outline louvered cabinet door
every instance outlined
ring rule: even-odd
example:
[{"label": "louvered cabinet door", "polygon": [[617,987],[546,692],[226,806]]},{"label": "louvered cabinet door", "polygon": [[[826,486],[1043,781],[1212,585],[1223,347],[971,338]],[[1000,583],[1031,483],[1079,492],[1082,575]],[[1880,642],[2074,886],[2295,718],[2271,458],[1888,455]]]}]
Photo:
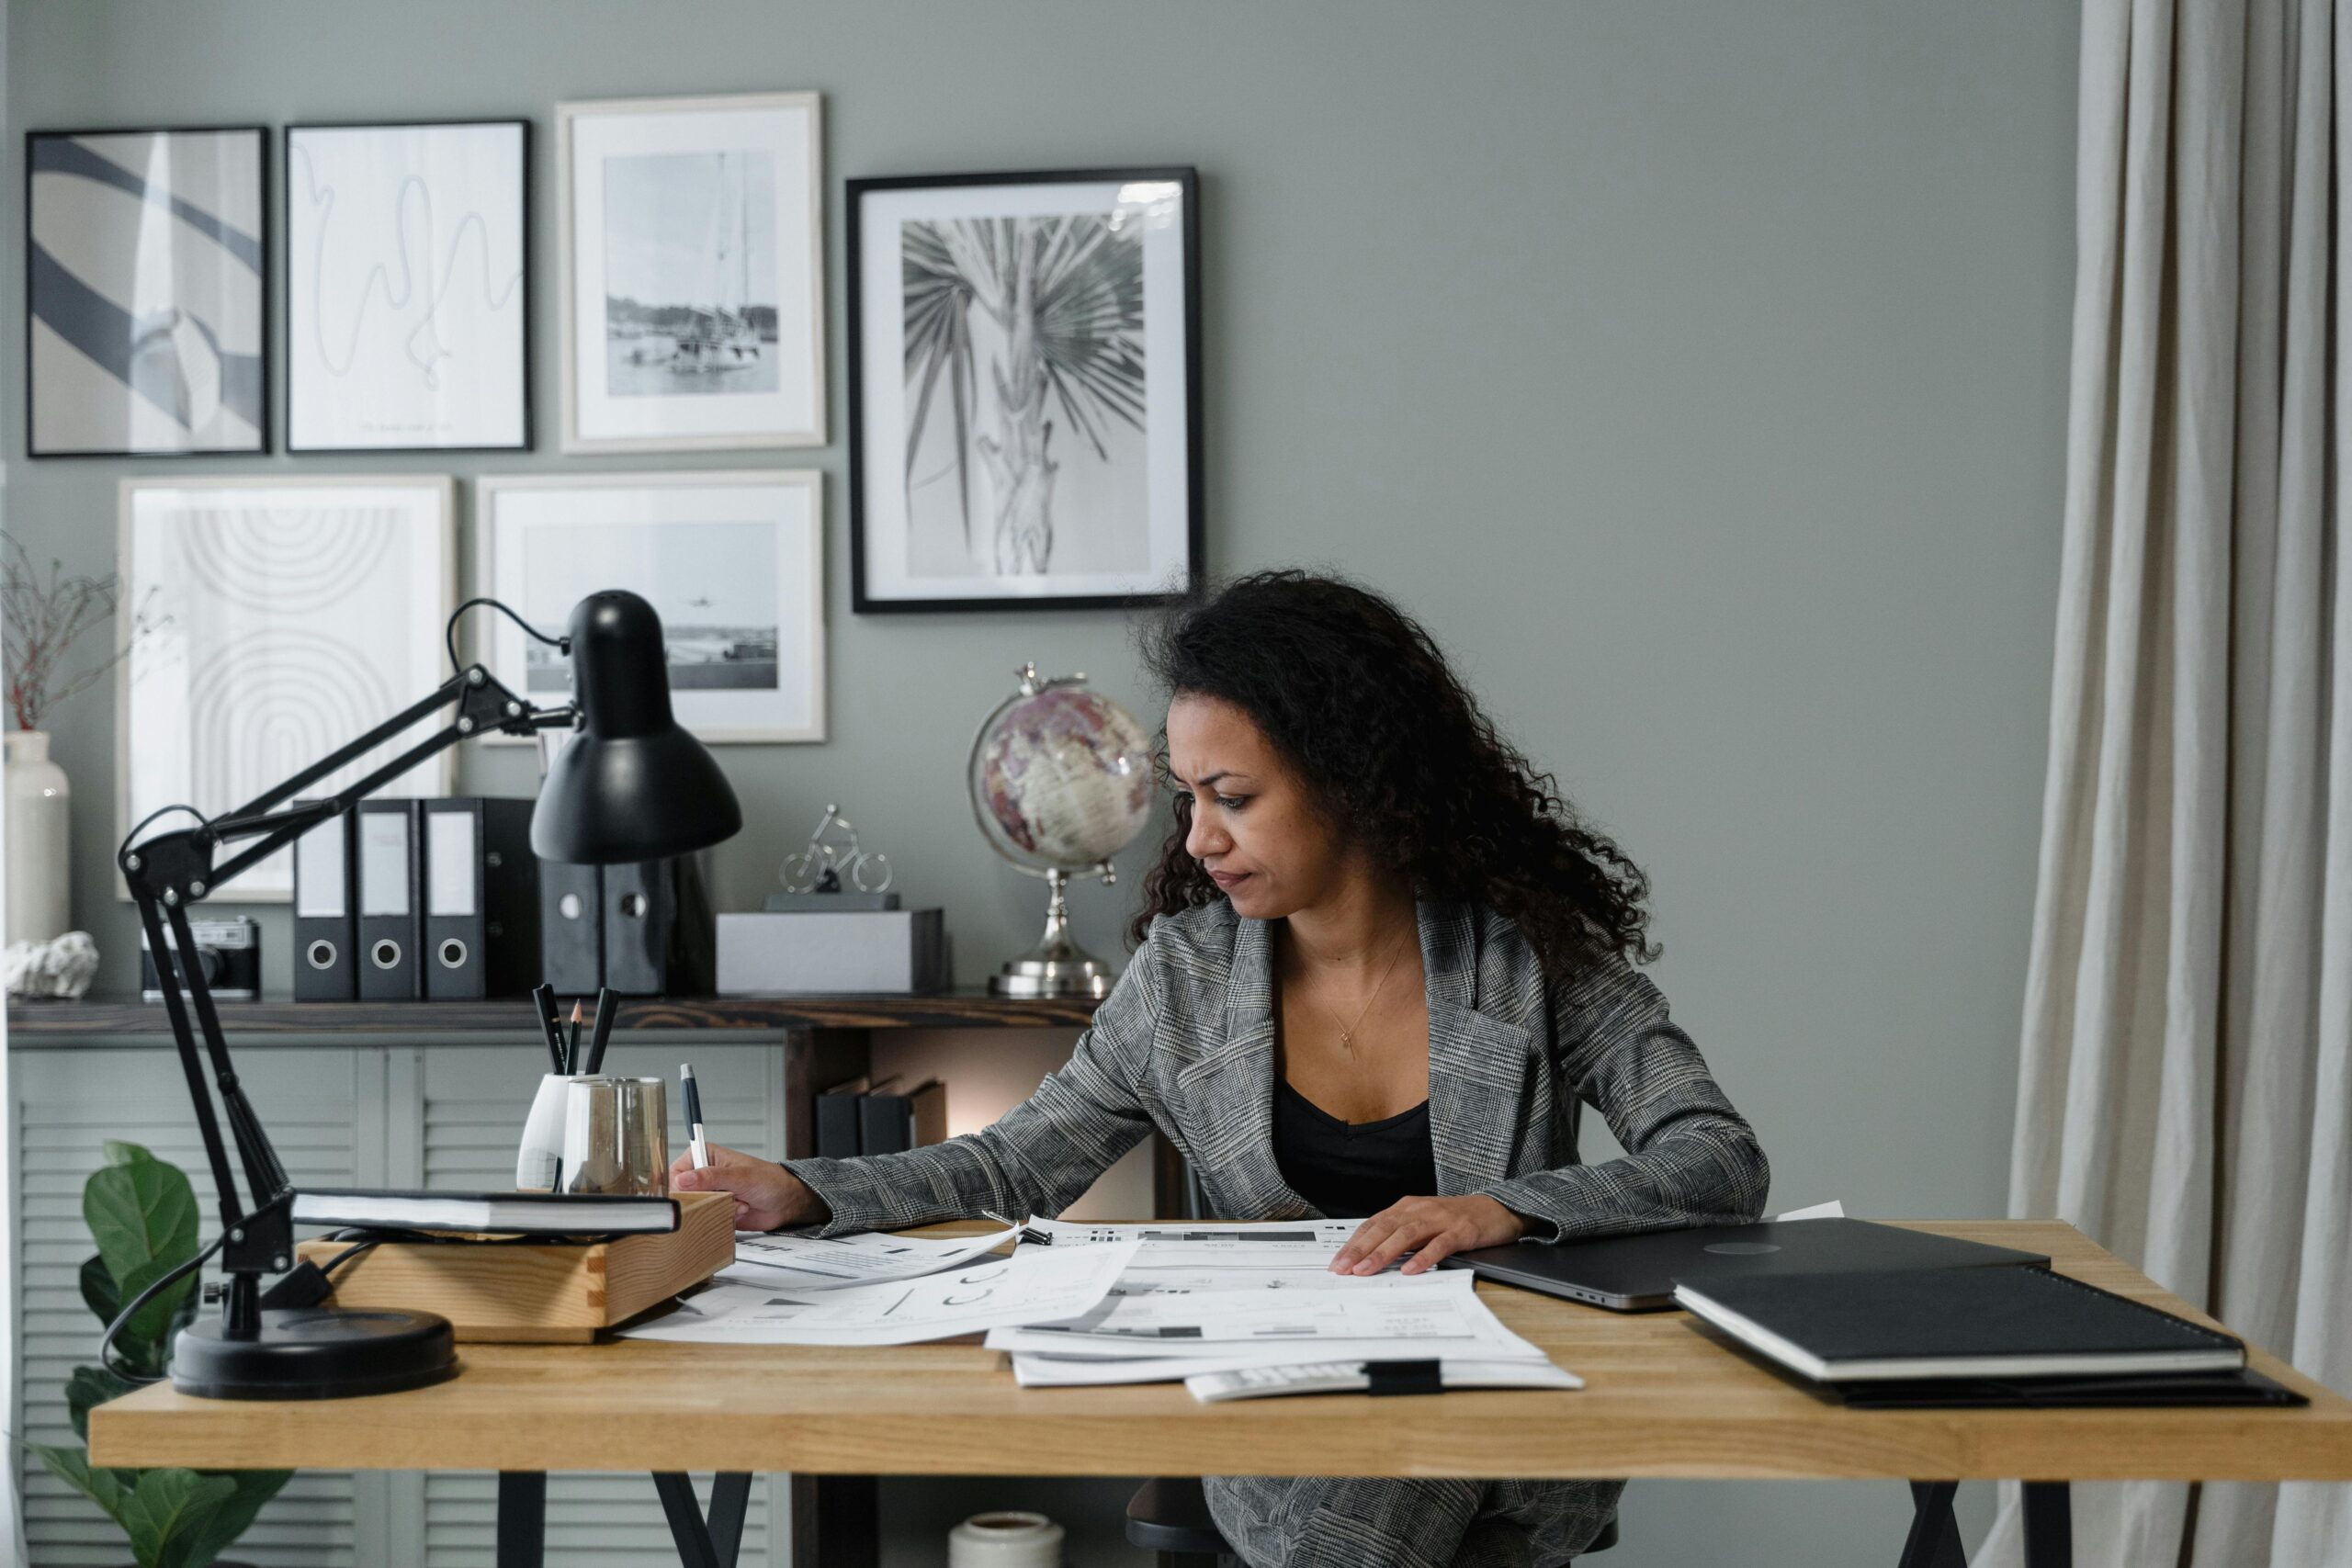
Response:
[{"label": "louvered cabinet door", "polygon": [[[511,1189],[517,1142],[545,1056],[519,1042],[514,1046],[435,1047],[391,1053],[392,1105],[415,1104],[420,1119],[413,1141],[397,1123],[391,1130],[395,1183],[402,1180],[398,1162],[412,1151],[417,1166],[409,1178],[426,1187],[453,1190]],[[676,1073],[682,1060],[691,1060],[699,1082],[709,1138],[736,1148],[780,1155],[783,1147],[784,1043],[712,1044],[690,1035],[663,1035],[646,1044],[614,1041],[601,1067],[609,1075],[661,1077],[668,1081],[673,1156],[687,1147]],[[551,1473],[548,1486],[546,1558],[548,1568],[635,1568],[676,1562],[674,1547],[649,1473]],[[495,1476],[481,1472],[436,1472],[392,1480],[395,1520],[404,1495],[413,1495],[423,1534],[417,1561],[431,1568],[494,1568]],[[746,1568],[789,1568],[787,1477],[763,1477],[753,1486],[739,1562]],[[691,1440],[690,1426],[684,1420],[643,1435],[649,1470]],[[707,1508],[709,1476],[694,1477]]]},{"label": "louvered cabinet door", "polygon": [[[188,1172],[199,1204],[199,1236],[207,1245],[220,1234],[214,1190],[176,1054],[167,1049],[86,1048],[12,1052],[16,1148],[14,1229],[18,1260],[22,1404],[13,1428],[33,1443],[74,1443],[62,1392],[74,1366],[96,1363],[100,1327],[78,1292],[78,1270],[96,1248],[80,1212],[84,1181],[103,1162],[102,1143],[110,1138],[138,1143]],[[299,1184],[348,1185],[374,1179],[382,1161],[383,1053],[373,1048],[246,1048],[238,1051],[244,1084],[290,1177]],[[345,1472],[299,1472],[232,1550],[232,1557],[267,1568],[379,1568],[387,1562],[355,1525],[355,1478]],[[18,1449],[27,1540],[32,1568],[117,1568],[131,1556],[119,1528]],[[359,1493],[381,1483],[361,1477]]]}]

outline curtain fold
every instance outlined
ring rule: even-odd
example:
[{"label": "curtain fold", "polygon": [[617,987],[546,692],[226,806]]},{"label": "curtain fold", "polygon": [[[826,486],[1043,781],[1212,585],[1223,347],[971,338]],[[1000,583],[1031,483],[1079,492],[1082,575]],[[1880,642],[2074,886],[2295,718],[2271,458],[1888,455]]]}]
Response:
[{"label": "curtain fold", "polygon": [[[2352,440],[2336,274],[2347,232],[2337,172],[2352,164],[2352,129],[2337,126],[2333,88],[2352,66],[2352,41],[2332,0],[2085,0],[2081,38],[2076,277],[2067,486],[2039,883],[2023,1014],[2010,1213],[2064,1217],[2171,1289],[2339,1390],[2352,1381],[2352,637],[2335,479]],[[2337,1562],[2352,1526],[2351,1487],[2129,1483],[2077,1487],[2077,1562],[2211,1568]],[[2019,1560],[2013,1496],[1978,1557],[1996,1565]]]}]

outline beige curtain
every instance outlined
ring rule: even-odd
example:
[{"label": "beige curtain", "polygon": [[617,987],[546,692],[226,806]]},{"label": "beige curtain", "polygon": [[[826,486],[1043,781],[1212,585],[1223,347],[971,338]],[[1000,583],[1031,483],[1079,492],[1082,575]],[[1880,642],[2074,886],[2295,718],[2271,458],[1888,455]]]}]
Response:
[{"label": "beige curtain", "polygon": [[[2338,187],[2352,143],[2335,90],[2352,78],[2352,0],[2085,0],[2082,22],[2075,295],[2067,492],[2047,778],[2011,1176],[2012,1214],[2062,1217],[2333,1388],[2352,1388],[2352,566],[2346,558],[2338,479],[2352,457],[2352,355],[2337,300],[2352,194]],[[2086,1568],[2285,1568],[2344,1563],[2352,1530],[2352,1487],[2129,1483],[2075,1488],[2077,1562]],[[2018,1561],[2013,1496],[1978,1561]]]}]

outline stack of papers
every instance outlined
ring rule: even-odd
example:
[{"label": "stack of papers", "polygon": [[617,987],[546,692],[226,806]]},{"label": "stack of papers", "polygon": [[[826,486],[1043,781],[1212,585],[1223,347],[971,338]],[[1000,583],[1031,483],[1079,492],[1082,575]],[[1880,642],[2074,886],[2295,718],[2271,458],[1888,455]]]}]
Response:
[{"label": "stack of papers", "polygon": [[[618,1331],[623,1337],[722,1344],[885,1346],[986,1332],[986,1346],[1011,1352],[1018,1383],[1032,1387],[1182,1381],[1203,1401],[1367,1387],[1366,1362],[1434,1362],[1446,1386],[1579,1388],[1582,1382],[1503,1325],[1475,1294],[1476,1276],[1456,1270],[1359,1277],[1332,1274],[1328,1266],[1361,1222],[1325,1220],[1250,1224],[1079,1224],[1046,1220],[964,1238],[933,1239],[875,1233],[835,1238],[739,1233],[735,1263],[667,1311]],[[1017,1239],[1010,1258],[987,1255]]]},{"label": "stack of papers", "polygon": [[621,1337],[721,1344],[886,1346],[952,1337],[1011,1325],[1086,1312],[1102,1300],[1134,1251],[1134,1246],[1080,1250],[1019,1247],[1010,1258],[980,1256],[1018,1234],[1011,1228],[997,1234],[943,1241],[872,1233],[836,1240],[739,1234],[736,1262],[698,1291],[682,1296],[668,1312],[617,1330]]},{"label": "stack of papers", "polygon": [[[1580,1380],[1551,1364],[1538,1348],[1507,1329],[1475,1294],[1476,1277],[1462,1270],[1361,1277],[1332,1274],[1328,1266],[1361,1222],[1326,1220],[1244,1224],[1085,1225],[1034,1221],[1030,1232],[1058,1257],[1125,1250],[1129,1258],[1100,1302],[1080,1315],[991,1328],[985,1344],[1012,1353],[1016,1379],[1023,1387],[1183,1381],[1203,1400],[1364,1385],[1364,1361],[1437,1360],[1442,1381],[1493,1386],[1581,1387]],[[1291,1369],[1294,1379],[1268,1375],[1270,1369]]]}]

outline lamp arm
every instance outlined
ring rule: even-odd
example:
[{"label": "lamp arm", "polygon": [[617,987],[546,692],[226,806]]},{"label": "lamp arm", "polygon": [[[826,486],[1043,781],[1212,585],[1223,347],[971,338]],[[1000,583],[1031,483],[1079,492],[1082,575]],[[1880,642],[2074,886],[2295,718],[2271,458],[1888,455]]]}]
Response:
[{"label": "lamp arm", "polygon": [[[250,1333],[258,1323],[258,1276],[291,1268],[291,1183],[240,1082],[201,964],[178,963],[175,955],[197,952],[187,908],[311,828],[345,811],[420,761],[463,739],[492,728],[525,734],[574,720],[573,708],[540,709],[525,703],[477,664],[453,677],[435,693],[222,818],[119,846],[117,861],[137,906],[209,1164],[226,1241],[220,1264],[230,1277],[225,1313],[231,1334]],[[454,700],[460,709],[451,722],[369,774],[329,797],[281,810],[273,808]],[[200,1035],[254,1207],[249,1212],[241,1199],[196,1043]],[[256,840],[215,868],[210,858],[218,843],[247,837]]]}]

